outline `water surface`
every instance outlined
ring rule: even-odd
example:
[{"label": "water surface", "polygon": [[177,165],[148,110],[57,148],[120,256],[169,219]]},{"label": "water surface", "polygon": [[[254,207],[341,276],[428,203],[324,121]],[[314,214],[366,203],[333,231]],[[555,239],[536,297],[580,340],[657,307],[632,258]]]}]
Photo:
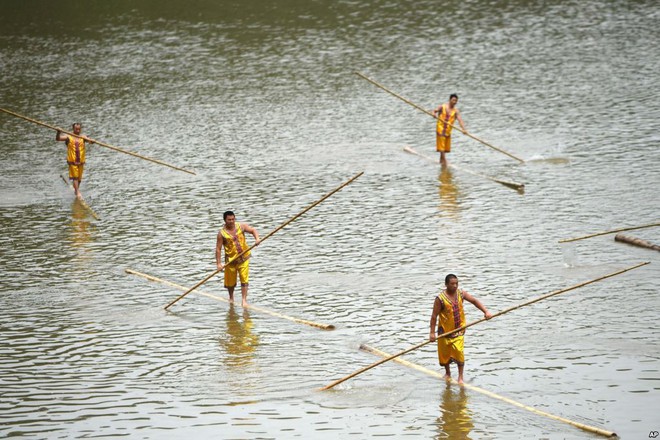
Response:
[{"label": "water surface", "polygon": [[[102,221],[88,218],[58,176],[66,171],[64,145],[55,142],[53,131],[1,114],[0,233],[1,300],[0,434],[38,438],[130,437],[135,438],[455,438],[591,438],[596,436],[388,362],[325,393],[316,389],[377,360],[358,349],[361,342],[394,353],[426,339],[433,298],[450,271],[493,311],[648,260],[651,265],[514,312],[468,330],[466,379],[472,384],[556,415],[616,432],[623,438],[645,438],[660,427],[656,409],[660,387],[657,252],[625,245],[606,235],[561,247],[558,239],[658,221],[660,86],[658,7],[654,2],[465,2],[440,8],[436,2],[369,2],[168,2],[3,2],[0,6],[1,106],[63,128],[78,120],[91,137],[197,172],[192,176],[96,146],[90,148],[82,190]],[[337,326],[335,331],[324,331],[192,294],[165,313],[162,307],[181,292],[124,273],[128,267],[185,285],[192,285],[214,270],[215,238],[227,208],[264,235],[360,171],[366,174],[267,241],[253,253],[249,300],[280,313]],[[470,132],[528,161],[523,165],[456,132],[449,161],[480,173],[526,184],[525,194],[457,170],[443,173],[437,166],[402,151],[405,145],[434,156],[434,120],[354,75],[356,69],[431,110],[454,92]],[[429,368],[438,368],[434,349],[429,345],[406,357]],[[630,232],[660,244],[660,228]],[[224,297],[222,282],[215,278],[203,289]],[[480,319],[479,312],[468,305],[468,320]]]}]

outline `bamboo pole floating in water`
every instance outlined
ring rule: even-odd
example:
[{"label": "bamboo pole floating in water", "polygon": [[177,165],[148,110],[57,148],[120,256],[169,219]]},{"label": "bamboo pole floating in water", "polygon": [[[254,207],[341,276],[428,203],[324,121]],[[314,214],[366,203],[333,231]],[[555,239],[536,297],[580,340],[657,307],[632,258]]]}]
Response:
[{"label": "bamboo pole floating in water", "polygon": [[[539,410],[530,406],[525,405],[512,399],[508,398],[467,383],[459,384],[453,380],[451,382],[471,390],[505,402],[539,415],[563,422],[584,430],[608,437],[613,437],[618,435],[616,433],[587,425]],[[444,379],[444,375],[438,372],[397,357],[394,361],[411,368],[437,378]],[[391,355],[375,348],[362,344],[360,349],[369,353],[386,358]]]},{"label": "bamboo pole floating in water", "polygon": [[[400,95],[390,90],[376,81],[359,72],[355,71],[354,73],[394,96],[435,119],[438,119],[433,113],[416,104]],[[522,163],[525,161],[506,151],[494,146],[487,142],[451,124],[447,124],[465,135],[481,143]]]},{"label": "bamboo pole floating in water", "polygon": [[[325,200],[329,197],[354,181],[365,172],[360,172],[338,187],[331,191],[315,202],[313,203],[303,210],[283,223],[260,240],[261,243],[269,238],[287,225],[295,220],[299,217]],[[218,269],[209,275],[164,307],[166,310],[178,301],[222,271]],[[255,244],[249,247],[245,250],[228,261],[224,266],[231,264],[243,255],[258,245]]]},{"label": "bamboo pole floating in water", "polygon": [[[334,330],[335,326],[331,324],[325,324],[297,318],[285,315],[277,312],[253,305],[248,304],[247,308],[266,314],[298,323],[307,325],[325,330]],[[185,291],[189,288],[178,284],[127,268],[125,272],[129,274],[135,275],[146,279],[152,281],[167,285],[183,291]],[[197,293],[204,296],[228,303],[229,303],[229,300],[217,295],[212,294],[198,289]]]},{"label": "bamboo pole floating in water", "polygon": [[656,245],[645,240],[635,237],[629,236],[619,233],[615,237],[615,241],[623,242],[629,244],[635,245],[641,247],[648,248],[654,250],[660,251],[660,245]]},{"label": "bamboo pole floating in water", "polygon": [[626,231],[646,228],[660,226],[660,223],[653,223],[645,225],[630,227],[622,228],[605,231],[587,235],[569,239],[565,239],[559,240],[559,243],[564,243],[576,241],[594,237],[604,235],[620,232]]},{"label": "bamboo pole floating in water", "polygon": [[76,135],[73,133],[55,126],[50,125],[40,121],[27,117],[6,109],[0,108],[1,111],[16,117],[45,127],[57,131],[80,138],[88,142],[91,142],[103,147],[132,156],[158,164],[194,175],[196,175],[195,172],[182,168],[171,165],[162,161],[144,156],[130,151],[95,140],[83,135]]},{"label": "bamboo pole floating in water", "polygon": [[[463,167],[459,167],[450,163],[448,167],[474,175],[488,179],[495,182],[499,183],[515,190],[522,194],[524,193],[524,184],[493,178],[492,177],[475,172]],[[435,164],[440,165],[439,160],[435,160],[430,157],[420,153],[410,147],[407,146],[403,148],[405,152],[419,156]]]},{"label": "bamboo pole floating in water", "polygon": [[[570,287],[543,295],[528,301],[493,314],[490,320],[507,313],[520,308],[569,291],[612,277],[637,268],[649,264],[649,262],[645,262],[581,283]],[[388,361],[412,351],[432,342],[427,340],[372,364],[356,371],[321,388],[321,391],[329,389],[347,380],[371,369]],[[442,334],[437,336],[437,338],[444,337],[456,332],[461,331],[487,320],[483,318],[467,324],[461,327]]]},{"label": "bamboo pole floating in water", "polygon": [[[77,199],[77,201],[81,203],[81,204],[90,214],[91,216],[97,220],[100,220],[100,218],[92,208],[82,199]],[[66,185],[71,189],[73,189],[72,187],[67,180],[63,175],[60,175],[60,176]]]}]

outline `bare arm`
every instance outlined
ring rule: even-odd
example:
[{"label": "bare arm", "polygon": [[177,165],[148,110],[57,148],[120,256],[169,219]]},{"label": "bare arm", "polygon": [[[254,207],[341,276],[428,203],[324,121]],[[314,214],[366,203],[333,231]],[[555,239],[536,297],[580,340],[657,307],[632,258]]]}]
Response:
[{"label": "bare arm", "polygon": [[[68,135],[58,130],[56,133],[56,137],[55,140],[58,141],[67,141]],[[94,144],[95,142],[94,140],[86,136],[78,136],[81,138],[89,144]]]},{"label": "bare arm", "polygon": [[442,107],[443,104],[440,104],[436,109],[432,111],[432,113],[436,118],[439,117],[440,113],[441,113]]},{"label": "bare arm", "polygon": [[249,225],[243,223],[242,228],[245,232],[251,233],[250,234],[254,237],[255,241],[254,247],[255,246],[257,246],[260,242],[260,240],[259,235],[257,230]]},{"label": "bare arm", "polygon": [[456,118],[458,121],[462,129],[466,134],[467,132],[467,130],[463,121],[459,110],[457,108],[456,110]]},{"label": "bare arm", "polygon": [[442,303],[438,297],[436,297],[434,303],[432,314],[430,322],[430,326],[429,341],[434,342],[436,339],[436,332],[437,318],[439,314],[442,309]]},{"label": "bare arm", "polygon": [[217,269],[220,271],[225,267],[222,263],[222,254],[223,240],[222,233],[218,232],[215,252]]},{"label": "bare arm", "polygon": [[465,291],[463,294],[463,298],[474,305],[481,311],[483,312],[485,319],[489,319],[493,316],[492,315],[484,305],[477,299]]}]

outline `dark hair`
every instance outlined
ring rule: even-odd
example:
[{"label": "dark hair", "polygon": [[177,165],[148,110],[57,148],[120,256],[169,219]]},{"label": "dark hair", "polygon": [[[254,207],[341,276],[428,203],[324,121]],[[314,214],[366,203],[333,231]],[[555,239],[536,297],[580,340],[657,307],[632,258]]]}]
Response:
[{"label": "dark hair", "polygon": [[229,210],[223,213],[223,220],[227,221],[226,220],[228,216],[234,216],[235,218],[235,215],[233,211],[229,211]]},{"label": "dark hair", "polygon": [[458,101],[458,95],[454,93],[452,93],[449,98],[449,100],[450,100],[455,97]]},{"label": "dark hair", "polygon": [[458,279],[456,275],[452,274],[448,274],[445,278],[445,284],[448,284],[451,279]]},{"label": "dark hair", "polygon": [[76,125],[82,127],[82,124],[80,122],[76,122],[72,124],[72,128],[76,126]]}]

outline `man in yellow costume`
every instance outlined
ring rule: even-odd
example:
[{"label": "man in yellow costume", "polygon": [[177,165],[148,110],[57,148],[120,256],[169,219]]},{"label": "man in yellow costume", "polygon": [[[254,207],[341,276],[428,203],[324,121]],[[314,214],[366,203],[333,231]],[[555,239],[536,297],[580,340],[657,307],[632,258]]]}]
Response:
[{"label": "man in yellow costume", "polygon": [[453,274],[448,274],[445,279],[445,289],[435,299],[430,324],[430,331],[429,340],[432,342],[437,340],[437,349],[439,362],[445,369],[445,379],[451,380],[450,363],[455,362],[458,367],[458,383],[463,384],[464,358],[464,329],[440,338],[435,335],[439,335],[462,327],[466,324],[463,304],[464,300],[470,302],[483,312],[485,318],[489,319],[493,316],[482,303],[466,291],[458,288],[458,278]]},{"label": "man in yellow costume", "polygon": [[456,106],[459,97],[455,94],[451,94],[448,102],[440,105],[432,113],[437,118],[436,131],[436,149],[440,154],[440,162],[443,167],[447,167],[446,153],[451,152],[451,133],[453,124],[457,119],[463,131],[467,133],[465,125],[461,117],[460,112]]},{"label": "man in yellow costume", "polygon": [[[255,246],[259,244],[260,240],[257,230],[247,224],[235,222],[235,214],[231,211],[227,211],[223,214],[224,224],[217,235],[216,252],[216,263],[219,271],[224,270],[224,286],[227,288],[230,302],[234,301],[234,292],[237,282],[237,278],[240,278],[241,284],[242,304],[243,308],[247,306],[247,300],[249,281],[249,265],[250,251],[245,252],[248,248],[245,237],[245,233],[251,234],[255,240]],[[222,251],[223,247],[225,252],[224,265],[222,258]]]},{"label": "man in yellow costume", "polygon": [[67,161],[69,169],[69,178],[72,182],[75,194],[78,199],[82,199],[82,195],[80,191],[80,185],[82,181],[83,171],[85,162],[86,148],[85,138],[89,141],[90,145],[94,143],[91,139],[80,137],[82,127],[80,123],[73,123],[72,129],[75,136],[65,134],[58,130],[56,134],[56,141],[62,141],[66,143],[67,149]]}]

